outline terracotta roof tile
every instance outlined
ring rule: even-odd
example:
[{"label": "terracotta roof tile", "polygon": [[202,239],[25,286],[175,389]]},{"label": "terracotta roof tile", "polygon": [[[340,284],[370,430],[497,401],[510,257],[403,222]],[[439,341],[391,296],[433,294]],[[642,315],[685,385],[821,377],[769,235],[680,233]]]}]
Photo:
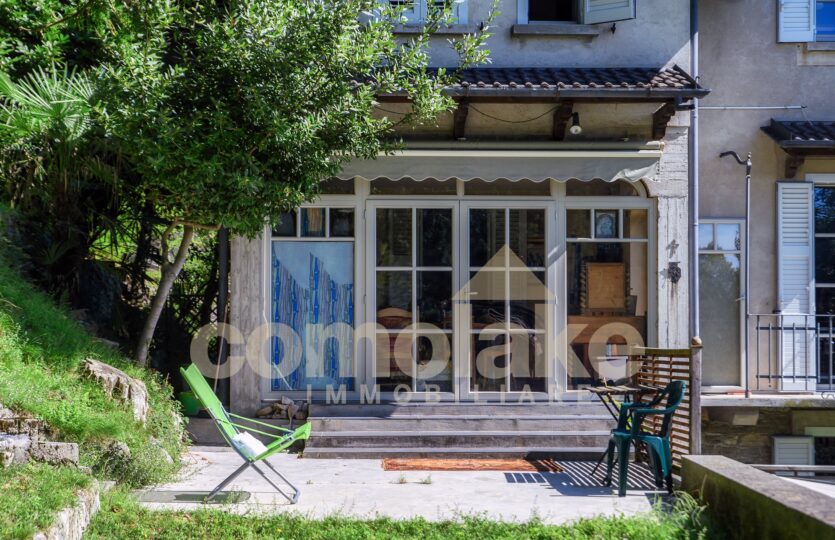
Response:
[{"label": "terracotta roof tile", "polygon": [[761,129],[784,148],[795,148],[800,149],[805,147],[812,148],[835,147],[835,121],[782,121],[772,119],[769,125]]},{"label": "terracotta roof tile", "polygon": [[459,80],[449,89],[456,94],[488,94],[496,92],[519,92],[536,93],[547,90],[570,94],[575,91],[614,92],[632,91],[645,93],[657,90],[680,95],[690,96],[707,94],[708,90],[701,87],[683,70],[678,65],[667,68],[625,67],[603,68],[550,68],[510,67],[506,68],[486,67],[469,68],[459,71]]}]

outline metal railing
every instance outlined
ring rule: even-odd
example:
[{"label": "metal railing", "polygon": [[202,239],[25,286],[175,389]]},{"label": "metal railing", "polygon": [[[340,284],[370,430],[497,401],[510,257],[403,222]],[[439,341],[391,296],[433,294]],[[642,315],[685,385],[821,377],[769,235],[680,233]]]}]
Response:
[{"label": "metal railing", "polygon": [[835,315],[789,314],[750,314],[748,320],[749,327],[748,358],[748,382],[754,391],[803,392],[835,391],[835,374],[832,369],[835,362]]}]

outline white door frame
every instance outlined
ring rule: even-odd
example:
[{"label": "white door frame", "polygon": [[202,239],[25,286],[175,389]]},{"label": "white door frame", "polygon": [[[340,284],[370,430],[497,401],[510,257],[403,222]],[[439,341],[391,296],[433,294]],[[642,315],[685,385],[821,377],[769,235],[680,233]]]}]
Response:
[{"label": "white door frame", "polygon": [[[532,396],[538,400],[547,400],[558,392],[557,365],[557,321],[555,303],[551,302],[546,312],[545,360],[546,364],[546,391],[524,394],[520,391],[492,392],[473,392],[470,387],[472,375],[471,370],[471,312],[468,301],[456,302],[456,316],[458,320],[458,363],[462,374],[458,381],[458,392],[462,399],[483,400],[515,401],[523,397]],[[557,204],[553,198],[539,198],[522,198],[510,200],[482,199],[465,199],[460,202],[461,225],[459,229],[459,244],[462,248],[459,267],[459,283],[464,284],[468,282],[471,269],[469,262],[470,245],[469,238],[471,209],[542,209],[546,215],[545,267],[540,270],[545,272],[547,288],[557,300],[561,297],[560,291],[556,291],[557,275]],[[505,219],[505,235],[509,235],[510,219]]]},{"label": "white door frame", "polygon": [[[460,288],[458,269],[460,265],[460,251],[458,241],[459,205],[457,200],[452,198],[447,199],[410,197],[411,198],[376,198],[365,200],[366,222],[365,251],[364,255],[366,272],[365,285],[366,294],[365,305],[365,321],[369,328],[376,327],[376,270],[376,210],[381,209],[393,208],[410,209],[452,209],[452,295]],[[458,323],[453,316],[453,322],[451,350],[452,354],[452,374],[453,392],[417,392],[413,391],[379,392],[381,400],[418,401],[452,401],[458,398],[455,382],[459,374],[456,357],[458,334]],[[368,346],[366,368],[367,377],[364,383],[376,385],[376,347],[373,342]],[[412,259],[416,262],[417,242],[412,242]],[[412,310],[416,312],[415,284],[413,284]],[[413,213],[412,231],[415,235],[415,213]],[[409,270],[420,271],[420,267],[410,265]]]}]

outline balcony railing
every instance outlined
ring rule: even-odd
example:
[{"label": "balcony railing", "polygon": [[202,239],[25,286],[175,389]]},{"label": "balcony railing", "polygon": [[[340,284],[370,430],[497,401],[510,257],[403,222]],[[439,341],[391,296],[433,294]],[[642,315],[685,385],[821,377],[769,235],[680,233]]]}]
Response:
[{"label": "balcony railing", "polygon": [[835,356],[835,315],[787,314],[753,314],[749,316],[748,367],[749,371],[748,380],[753,391],[802,392],[835,391],[835,377],[832,372]]}]

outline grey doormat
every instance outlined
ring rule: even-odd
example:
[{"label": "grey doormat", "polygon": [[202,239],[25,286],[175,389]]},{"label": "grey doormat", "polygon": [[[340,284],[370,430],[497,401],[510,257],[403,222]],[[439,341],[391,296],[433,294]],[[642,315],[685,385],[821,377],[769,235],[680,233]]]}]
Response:
[{"label": "grey doormat", "polygon": [[[210,493],[209,491],[188,491],[166,490],[135,491],[134,494],[139,502],[152,503],[203,503],[205,499]],[[224,492],[219,493],[210,501],[206,504],[232,504],[245,502],[251,498],[250,492],[234,491]]]}]

